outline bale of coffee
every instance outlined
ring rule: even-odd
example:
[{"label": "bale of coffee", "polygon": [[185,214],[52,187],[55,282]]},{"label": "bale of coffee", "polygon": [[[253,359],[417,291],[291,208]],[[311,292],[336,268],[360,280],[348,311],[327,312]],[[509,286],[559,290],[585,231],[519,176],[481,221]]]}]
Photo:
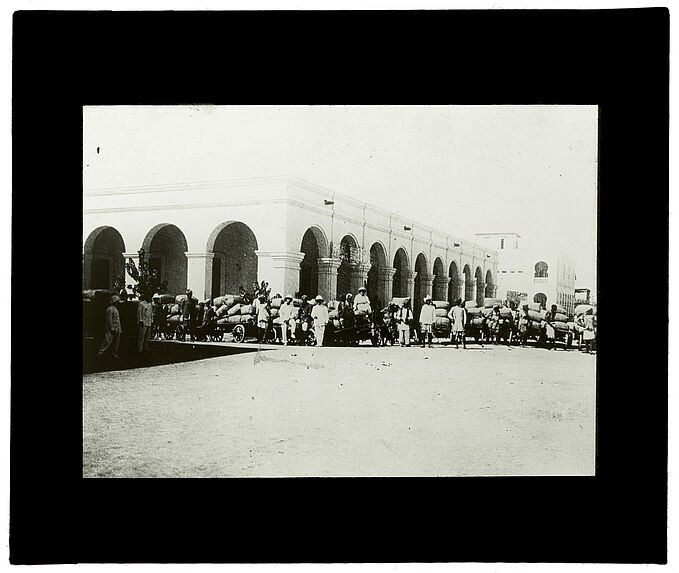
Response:
[{"label": "bale of coffee", "polygon": [[481,317],[482,313],[482,309],[478,308],[469,308],[471,309],[467,309],[467,314],[469,318],[474,318]]},{"label": "bale of coffee", "polygon": [[575,316],[580,316],[587,313],[587,311],[595,308],[591,305],[585,304],[581,304],[576,306],[574,312]]},{"label": "bale of coffee", "polygon": [[502,299],[496,298],[484,298],[484,307],[487,308],[491,308],[495,306],[502,306]]},{"label": "bale of coffee", "polygon": [[220,297],[216,297],[213,301],[213,305],[217,307],[218,308],[224,305],[226,296],[218,296]]},{"label": "bale of coffee", "polygon": [[227,320],[229,324],[233,324],[240,323],[241,321],[241,317],[239,314],[235,314],[231,316],[227,316]]},{"label": "bale of coffee", "polygon": [[255,309],[254,305],[249,304],[251,305],[240,305],[240,314],[243,315],[251,315],[255,313]]},{"label": "bale of coffee", "polygon": [[557,312],[554,318],[554,320],[561,322],[568,322],[568,316],[559,312]]},{"label": "bale of coffee", "polygon": [[542,307],[540,303],[528,303],[527,305],[529,311],[538,312],[542,311]]},{"label": "bale of coffee", "polygon": [[224,325],[229,323],[229,321],[228,317],[223,317],[225,318],[221,318],[217,319],[217,325]]},{"label": "bale of coffee", "polygon": [[215,312],[217,317],[221,317],[227,315],[229,308],[227,305],[223,304],[217,308]]},{"label": "bale of coffee", "polygon": [[170,306],[169,313],[171,315],[179,315],[181,311],[180,306],[179,304],[173,304]]},{"label": "bale of coffee", "polygon": [[474,301],[465,301],[464,304],[465,308],[468,309],[477,308],[478,306],[476,302]]},{"label": "bale of coffee", "polygon": [[529,309],[528,312],[528,318],[533,321],[538,322],[542,322],[543,319],[543,315],[539,312],[534,311]]},{"label": "bale of coffee", "polygon": [[249,314],[245,314],[247,315],[240,315],[241,323],[250,323],[254,322],[254,318],[253,315]]},{"label": "bale of coffee", "polygon": [[433,301],[433,303],[436,309],[445,309],[447,312],[450,308],[450,303],[446,301]]},{"label": "bale of coffee", "polygon": [[447,310],[444,308],[437,308],[435,311],[435,315],[438,319],[439,317],[441,318],[446,317],[447,319],[448,310]]},{"label": "bale of coffee", "polygon": [[238,314],[240,314],[241,305],[237,303],[232,306],[232,307],[228,308],[227,313],[228,316],[234,316]]}]

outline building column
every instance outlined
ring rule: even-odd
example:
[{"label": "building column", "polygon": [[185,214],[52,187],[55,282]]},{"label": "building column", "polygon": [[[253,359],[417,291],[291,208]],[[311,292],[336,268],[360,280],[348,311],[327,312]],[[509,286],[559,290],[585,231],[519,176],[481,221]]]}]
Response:
[{"label": "building column", "polygon": [[205,300],[210,298],[211,292],[212,264],[214,256],[213,252],[194,253],[186,252],[187,262],[187,288],[193,292],[193,296],[200,301]]},{"label": "building column", "polygon": [[393,280],[396,270],[394,267],[378,268],[378,284],[377,291],[384,306],[385,306],[392,300],[393,284]]},{"label": "building column", "polygon": [[466,294],[466,275],[463,273],[461,276],[459,284],[459,297],[464,301],[468,300]]},{"label": "building column", "polygon": [[360,287],[366,286],[369,270],[370,272],[371,264],[357,263],[351,265],[351,289],[352,293],[356,294]]},{"label": "building column", "polygon": [[272,295],[279,293],[283,296],[297,292],[299,285],[300,264],[304,258],[304,253],[292,251],[271,252],[267,251],[256,250],[255,253],[258,258],[258,282],[264,281],[268,282]]},{"label": "building column", "polygon": [[434,276],[433,291],[432,297],[438,300],[447,301],[448,299],[448,288],[451,278],[447,276]]},{"label": "building column", "polygon": [[334,258],[317,258],[318,270],[318,286],[319,294],[324,297],[327,301],[335,300],[337,296],[337,271],[341,263],[340,259]]},{"label": "building column", "polygon": [[403,273],[402,280],[405,281],[406,286],[407,290],[407,296],[411,301],[411,308],[413,308],[414,300],[415,286],[415,282],[418,273],[414,271],[404,271]]},{"label": "building column", "polygon": [[478,279],[476,279],[476,300],[480,307],[482,306],[482,302],[485,297],[485,281]]},{"label": "building column", "polygon": [[[426,296],[433,296],[432,288],[433,290],[433,284],[435,279],[434,275],[422,275],[420,278],[420,283],[422,288],[424,292],[422,298]],[[424,301],[420,301],[421,303]]]},{"label": "building column", "polygon": [[138,251],[133,253],[123,253],[124,263],[124,273],[125,283],[124,288],[126,288],[128,284],[133,286],[138,282],[128,273],[127,266],[128,260],[131,258],[138,270],[139,268],[139,255]]}]

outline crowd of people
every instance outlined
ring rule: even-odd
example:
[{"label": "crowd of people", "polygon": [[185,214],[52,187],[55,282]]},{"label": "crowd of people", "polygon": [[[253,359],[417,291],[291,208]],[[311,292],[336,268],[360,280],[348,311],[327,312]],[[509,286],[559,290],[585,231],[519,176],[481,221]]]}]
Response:
[{"label": "crowd of people", "polygon": [[[417,318],[408,297],[399,304],[392,301],[383,308],[375,298],[374,309],[363,285],[354,297],[350,292],[342,296],[332,312],[320,294],[311,303],[307,295],[302,295],[296,306],[291,295],[271,297],[268,282],[254,282],[250,291],[240,287],[240,299],[254,308],[253,316],[257,329],[257,341],[262,343],[269,339],[269,333],[281,331],[278,337],[284,345],[294,344],[303,345],[313,339],[317,346],[325,346],[327,327],[334,334],[340,332],[354,332],[356,325],[369,325],[374,345],[398,344],[402,347],[410,347],[412,342],[431,347],[434,335],[440,341],[442,332],[436,328],[437,313],[431,296],[425,296]],[[145,294],[139,298],[129,287],[111,298],[106,313],[105,337],[98,352],[100,356],[109,352],[117,359],[122,340],[128,352],[133,347],[138,354],[149,352],[151,338],[165,332],[168,324],[169,304],[161,304],[160,295]],[[531,329],[532,320],[526,304],[520,308],[513,302],[508,302],[509,314],[497,304],[491,312],[483,315],[482,327],[474,334],[480,343],[501,343],[526,345]],[[205,341],[215,332],[217,321],[216,307],[211,300],[199,302],[188,288],[185,295],[178,304],[183,336],[193,341]],[[450,343],[466,348],[470,329],[468,312],[463,301],[458,298],[447,313],[449,324],[446,333]],[[593,313],[591,309],[574,319],[582,341],[581,348],[591,353],[595,335]],[[554,349],[557,336],[554,321],[558,307],[553,304],[544,316],[538,342],[550,349]],[[275,299],[283,299],[275,305]]]}]

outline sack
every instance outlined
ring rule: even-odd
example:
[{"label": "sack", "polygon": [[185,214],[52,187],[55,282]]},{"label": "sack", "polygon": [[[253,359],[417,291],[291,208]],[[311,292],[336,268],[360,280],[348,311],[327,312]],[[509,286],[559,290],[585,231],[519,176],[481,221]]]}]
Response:
[{"label": "sack", "polygon": [[238,314],[240,314],[241,305],[239,304],[233,304],[235,305],[229,308],[228,307],[227,314],[229,316],[234,316]]},{"label": "sack", "polygon": [[450,320],[447,318],[436,317],[434,323],[436,327],[446,329],[450,327]]},{"label": "sack", "polygon": [[554,318],[555,321],[563,322],[567,322],[568,320],[568,316],[565,314],[564,314],[557,312]]},{"label": "sack", "polygon": [[530,311],[537,312],[540,312],[542,309],[540,303],[529,303],[527,304],[529,312]]},{"label": "sack", "polygon": [[482,326],[484,321],[482,317],[476,317],[469,320],[468,324],[471,326],[477,327],[481,327]]},{"label": "sack", "polygon": [[502,303],[502,299],[496,298],[484,298],[484,307],[487,308],[491,308],[495,306],[502,306],[503,302]]},{"label": "sack", "polygon": [[[175,303],[178,304],[179,304],[185,300],[186,300],[187,296],[186,294],[182,294],[180,295],[176,295],[175,298]],[[197,299],[194,297],[191,298],[196,301],[197,304]]]},{"label": "sack", "polygon": [[245,314],[247,315],[241,315],[240,318],[241,319],[240,322],[243,323],[247,323],[254,322],[254,316],[250,314]]},{"label": "sack", "polygon": [[250,315],[255,313],[255,309],[254,305],[249,304],[251,305],[239,305],[240,309],[240,314],[243,315]]},{"label": "sack", "polygon": [[217,325],[224,325],[229,323],[229,319],[228,317],[224,317],[217,320]]},{"label": "sack", "polygon": [[446,301],[433,301],[433,303],[436,309],[445,309],[446,311],[450,310],[450,303]]},{"label": "sack", "polygon": [[582,304],[577,306],[576,307],[574,312],[575,316],[579,316],[585,314],[589,310],[594,308],[592,305]]},{"label": "sack", "polygon": [[241,322],[241,316],[239,315],[231,315],[233,316],[228,316],[226,319],[229,324],[236,324]]},{"label": "sack", "polygon": [[563,321],[556,321],[552,323],[554,325],[554,329],[557,331],[562,332],[568,332],[569,328],[567,323]]},{"label": "sack", "polygon": [[538,322],[542,322],[543,319],[543,315],[539,312],[534,311],[529,309],[528,312],[528,318],[533,321]]},{"label": "sack", "polygon": [[476,302],[474,301],[465,301],[464,304],[464,306],[467,310],[477,308],[478,306]]},{"label": "sack", "polygon": [[467,314],[468,318],[476,318],[481,317],[482,313],[482,309],[478,308],[469,308],[471,309],[467,309]]},{"label": "sack", "polygon": [[220,297],[216,297],[213,301],[213,305],[217,307],[218,308],[224,305],[226,296],[218,296]]},{"label": "sack", "polygon": [[182,319],[181,315],[177,314],[175,315],[169,316],[167,320],[168,324],[172,326],[176,326],[180,324],[182,322],[181,318]]},{"label": "sack", "polygon": [[215,312],[215,313],[217,317],[221,317],[226,315],[229,308],[227,305],[222,304],[222,305],[217,308]]},{"label": "sack", "polygon": [[179,315],[181,311],[180,306],[179,304],[173,304],[170,306],[169,313],[171,315]]},{"label": "sack", "polygon": [[440,318],[447,318],[448,310],[444,308],[437,308],[435,311],[435,317]]}]

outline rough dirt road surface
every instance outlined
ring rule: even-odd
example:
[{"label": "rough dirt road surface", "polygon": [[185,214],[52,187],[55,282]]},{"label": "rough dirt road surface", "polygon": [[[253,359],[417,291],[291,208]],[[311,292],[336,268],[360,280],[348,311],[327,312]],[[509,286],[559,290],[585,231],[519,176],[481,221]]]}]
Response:
[{"label": "rough dirt road surface", "polygon": [[434,349],[408,348],[284,348],[132,370],[91,374],[83,376],[83,477],[209,477],[594,475],[596,356],[570,351],[531,348],[473,347],[466,350],[437,345]]}]

